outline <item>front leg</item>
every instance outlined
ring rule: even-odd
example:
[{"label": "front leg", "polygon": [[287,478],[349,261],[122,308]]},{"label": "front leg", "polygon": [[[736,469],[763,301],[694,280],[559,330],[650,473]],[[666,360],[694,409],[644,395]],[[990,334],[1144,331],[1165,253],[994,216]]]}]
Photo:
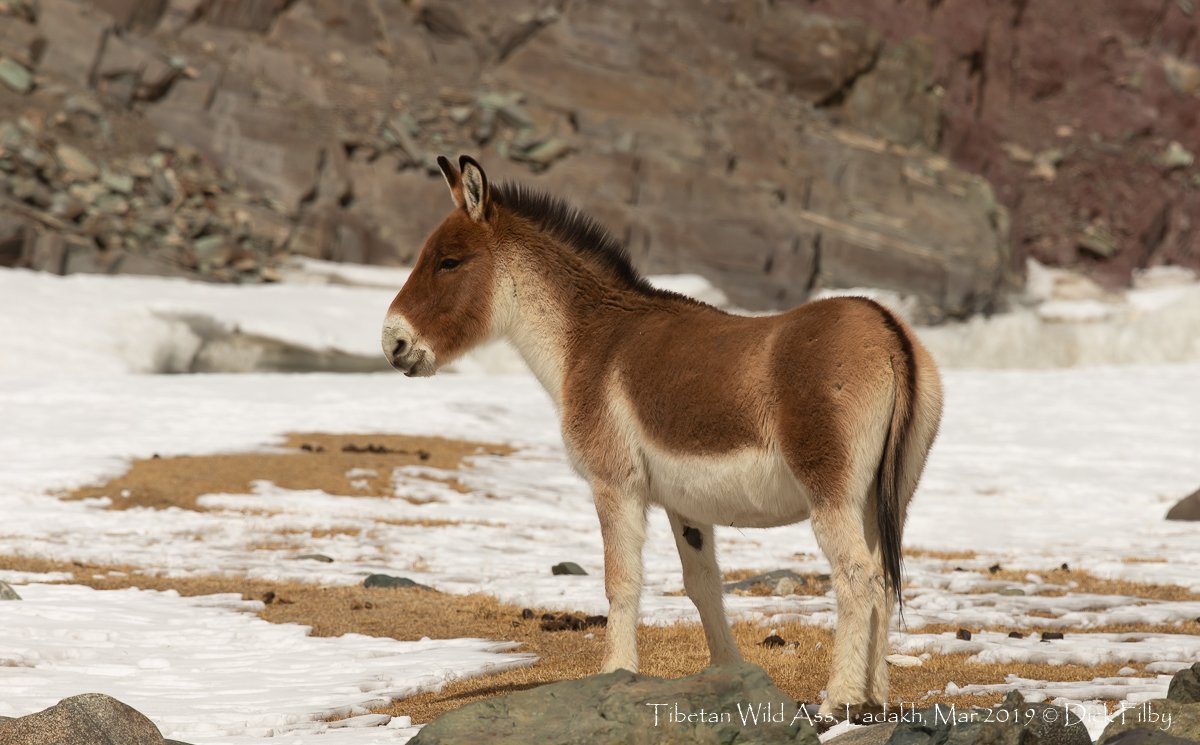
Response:
[{"label": "front leg", "polygon": [[620,669],[638,672],[637,640],[636,636],[643,579],[642,551],[645,539],[646,504],[644,500],[625,489],[606,484],[593,483],[593,492],[601,529],[604,550],[605,588],[609,606],[609,613],[605,639],[605,654],[601,672],[610,672]]}]

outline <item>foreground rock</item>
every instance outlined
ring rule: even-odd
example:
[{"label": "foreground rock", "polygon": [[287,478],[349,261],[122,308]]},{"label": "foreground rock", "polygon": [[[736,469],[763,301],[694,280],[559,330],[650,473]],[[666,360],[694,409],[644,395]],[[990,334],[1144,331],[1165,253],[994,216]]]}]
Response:
[{"label": "foreground rock", "polygon": [[1200,521],[1200,490],[1197,491],[1179,501],[1170,509],[1166,515],[1166,519],[1170,520],[1191,521]]},{"label": "foreground rock", "polygon": [[0,580],[0,600],[21,600],[20,596],[11,586]]},{"label": "foreground rock", "polygon": [[1200,661],[1190,667],[1175,674],[1169,687],[1167,698],[1178,703],[1189,704],[1200,704]]},{"label": "foreground rock", "polygon": [[[665,680],[622,671],[548,685],[468,705],[443,715],[425,727],[410,742],[414,745],[435,745],[484,742],[496,745],[538,743],[587,743],[591,745],[639,745],[653,743],[767,745],[775,743],[818,744],[816,732],[791,698],[776,687],[760,667],[746,663],[710,668],[695,676],[677,680]],[[768,706],[776,722],[742,722],[743,713],[748,717],[752,706],[755,712],[767,713]],[[706,721],[686,721],[688,714],[699,715],[702,710]]]},{"label": "foreground rock", "polygon": [[1187,742],[1200,742],[1200,661],[1174,675],[1168,690],[1168,698],[1146,701],[1118,713],[1105,729],[1098,741],[1104,745],[1170,745],[1173,741],[1165,738],[1172,737]]},{"label": "foreground rock", "polygon": [[0,720],[0,741],[6,745],[106,745],[110,744],[131,745],[164,745],[164,739],[155,725],[141,713],[121,702],[103,694],[87,693],[68,698],[45,710],[16,719]]},{"label": "foreground rock", "polygon": [[954,707],[940,705],[908,713],[897,725],[885,742],[891,745],[1004,745],[1024,743],[1037,743],[1041,745],[1091,745],[1091,739],[1084,725],[1077,720],[1068,722],[1064,708],[1025,702],[1019,691],[1012,691],[1001,703],[989,709]]}]

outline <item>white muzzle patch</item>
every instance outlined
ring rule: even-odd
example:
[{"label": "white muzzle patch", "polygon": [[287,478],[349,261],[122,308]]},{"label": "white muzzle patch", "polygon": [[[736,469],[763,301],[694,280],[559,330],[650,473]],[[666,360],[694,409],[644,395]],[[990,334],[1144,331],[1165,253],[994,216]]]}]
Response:
[{"label": "white muzzle patch", "polygon": [[436,370],[436,361],[435,356],[427,344],[423,342],[404,316],[398,313],[389,313],[385,318],[382,333],[382,347],[384,355],[393,367],[410,377],[420,377],[432,375]]}]

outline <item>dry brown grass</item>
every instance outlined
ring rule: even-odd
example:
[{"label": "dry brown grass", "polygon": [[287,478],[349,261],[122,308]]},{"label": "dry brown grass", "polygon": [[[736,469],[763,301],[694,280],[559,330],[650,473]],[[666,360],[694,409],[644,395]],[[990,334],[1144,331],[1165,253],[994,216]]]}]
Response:
[{"label": "dry brown grass", "polygon": [[[134,507],[200,509],[195,500],[202,495],[219,493],[250,494],[252,481],[266,480],[286,489],[324,491],[333,495],[382,497],[403,496],[395,494],[391,479],[394,468],[413,464],[454,471],[462,467],[464,458],[479,454],[507,455],[514,451],[509,446],[432,437],[379,434],[292,433],[287,436],[282,452],[233,453],[201,456],[172,456],[135,460],[126,473],[101,484],[78,488],[62,495],[66,499],[110,497],[113,510]],[[353,469],[375,470],[375,475],[348,478],[346,474]],[[465,488],[454,479],[434,479],[460,491]]]},{"label": "dry brown grass", "polygon": [[[520,608],[483,595],[458,596],[420,590],[367,590],[360,587],[322,587],[292,582],[281,583],[223,577],[165,578],[134,574],[135,568],[3,556],[0,568],[38,572],[73,571],[76,582],[100,589],[140,588],[177,591],[186,596],[231,592],[260,601],[271,592],[273,600],[259,615],[270,622],[307,624],[318,637],[356,633],[402,639],[474,637],[517,641],[521,650],[537,654],[540,661],[530,666],[454,683],[439,692],[420,694],[383,710],[389,713],[409,715],[420,723],[466,703],[551,682],[577,678],[597,672],[601,661],[605,630],[597,626],[579,631],[542,632],[540,617],[547,610],[534,608],[534,619],[524,619]],[[1001,696],[950,697],[942,693],[947,683],[1003,683],[1008,675],[1059,681],[1083,680],[1116,675],[1124,663],[1098,666],[977,663],[961,655],[935,655],[921,667],[892,669],[892,700],[916,703],[946,702],[992,704]],[[815,702],[828,677],[832,632],[796,622],[776,626],[773,630],[789,643],[784,648],[764,648],[760,643],[773,629],[754,623],[735,623],[733,632],[746,659],[762,666],[781,688],[799,701]],[[642,626],[638,631],[643,673],[664,677],[679,677],[699,672],[708,662],[702,630],[697,624],[683,623],[662,627]],[[934,627],[920,629],[921,633],[951,630]]]},{"label": "dry brown grass", "polygon": [[[1013,570],[1001,568],[997,571],[982,571],[991,579],[1019,584],[1028,583],[1026,576],[1036,574],[1045,583],[1064,586],[1039,591],[1038,596],[1063,596],[1069,593],[1135,597],[1153,600],[1178,601],[1191,601],[1200,600],[1200,594],[1181,586],[1137,582],[1126,580],[1100,578],[1084,570],[1072,568],[1033,572],[1026,570]],[[994,590],[978,590],[978,592],[994,592]]]}]

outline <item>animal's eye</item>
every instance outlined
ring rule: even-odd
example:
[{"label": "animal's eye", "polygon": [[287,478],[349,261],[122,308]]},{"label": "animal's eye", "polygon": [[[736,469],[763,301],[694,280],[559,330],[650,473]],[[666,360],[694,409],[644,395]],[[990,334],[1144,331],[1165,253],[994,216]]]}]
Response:
[{"label": "animal's eye", "polygon": [[441,260],[439,265],[439,269],[447,270],[456,268],[460,263],[459,259],[452,258],[445,258]]}]

